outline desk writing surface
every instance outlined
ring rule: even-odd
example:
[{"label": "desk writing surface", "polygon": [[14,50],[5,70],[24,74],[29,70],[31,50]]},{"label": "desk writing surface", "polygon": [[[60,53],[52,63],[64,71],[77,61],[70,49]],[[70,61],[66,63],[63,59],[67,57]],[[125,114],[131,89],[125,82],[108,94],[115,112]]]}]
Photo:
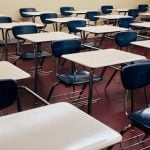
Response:
[{"label": "desk writing surface", "polygon": [[44,13],[56,13],[53,11],[38,11],[34,12],[22,12],[23,14],[35,16],[39,16]]},{"label": "desk writing surface", "polygon": [[51,32],[47,33],[43,33],[27,34],[23,34],[18,36],[24,39],[28,40],[35,43],[43,42],[52,41],[60,40],[75,39],[80,39],[80,37],[72,34],[70,34],[63,32]]},{"label": "desk writing surface", "polygon": [[108,19],[109,20],[110,19],[114,19],[127,18],[133,18],[131,16],[119,15],[101,15],[99,16],[95,16],[95,18]]},{"label": "desk writing surface", "polygon": [[16,80],[28,78],[30,77],[30,74],[21,69],[10,63],[6,61],[0,61],[0,71],[1,69],[0,74],[0,79],[11,79]]},{"label": "desk writing surface", "polygon": [[78,27],[77,29],[88,32],[100,34],[107,33],[115,32],[122,31],[127,31],[128,29],[127,28],[123,28],[115,26],[109,25],[101,25],[97,26],[92,26],[82,27]]},{"label": "desk writing surface", "polygon": [[97,68],[102,67],[109,66],[117,64],[125,63],[139,60],[146,59],[144,56],[139,55],[114,49],[103,49],[105,50],[101,50],[86,52],[84,52],[72,54],[63,55],[62,57],[66,59],[79,64],[90,68]]},{"label": "desk writing surface", "polygon": [[62,102],[61,103],[53,104],[30,110],[10,115],[6,116],[0,118],[0,143],[1,149],[6,150],[22,150],[82,150],[98,150],[114,144],[119,142],[123,139],[120,134],[104,124],[92,117],[88,115],[74,106],[68,103]]},{"label": "desk writing surface", "polygon": [[0,23],[0,28],[3,29],[10,29],[15,26],[24,25],[36,25],[38,27],[43,27],[43,25],[41,24],[29,22],[13,22],[11,23]]},{"label": "desk writing surface", "polygon": [[143,41],[139,41],[131,42],[131,44],[138,46],[145,47],[146,48],[150,48],[150,40],[141,40]]},{"label": "desk writing surface", "polygon": [[53,22],[61,23],[65,23],[71,21],[78,20],[82,20],[89,21],[86,19],[81,18],[77,17],[66,17],[62,18],[49,18],[45,19]]},{"label": "desk writing surface", "polygon": [[137,27],[150,28],[150,22],[140,22],[138,23],[132,23],[129,25]]},{"label": "desk writing surface", "polygon": [[140,13],[141,16],[145,16],[150,17],[150,12],[145,12],[147,13]]}]

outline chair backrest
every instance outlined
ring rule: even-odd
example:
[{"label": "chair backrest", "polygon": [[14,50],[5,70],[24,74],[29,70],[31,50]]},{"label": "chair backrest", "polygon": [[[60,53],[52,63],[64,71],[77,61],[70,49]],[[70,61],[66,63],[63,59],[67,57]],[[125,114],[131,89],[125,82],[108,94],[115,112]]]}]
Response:
[{"label": "chair backrest", "polygon": [[65,12],[68,11],[72,10],[70,11],[74,10],[74,7],[66,6],[63,7],[60,7],[60,11],[61,15],[65,16],[69,16],[73,14],[69,12]]},{"label": "chair backrest", "polygon": [[99,16],[100,14],[100,12],[98,11],[88,11],[87,13],[86,11],[85,18],[91,21],[96,21],[100,18],[93,17],[95,16]]},{"label": "chair backrest", "polygon": [[136,41],[137,37],[137,32],[133,31],[127,31],[125,32],[120,32],[115,35],[115,39],[117,46],[121,47],[120,48],[124,47],[128,47],[129,46],[131,42]]},{"label": "chair backrest", "polygon": [[11,23],[12,22],[12,18],[10,17],[5,16],[1,16],[0,19],[0,23]]},{"label": "chair backrest", "polygon": [[133,19],[137,18],[139,15],[139,10],[137,9],[129,9],[128,12],[128,16],[134,17],[133,18]]},{"label": "chair backrest", "polygon": [[81,48],[81,41],[77,39],[69,39],[71,40],[56,41],[52,42],[52,46],[51,44],[52,49],[52,53],[56,58],[60,58],[62,55],[66,54],[70,54],[79,52]]},{"label": "chair backrest", "polygon": [[19,26],[15,26],[12,28],[12,32],[14,36],[16,39],[21,39],[17,36],[23,34],[28,34],[37,33],[38,32],[38,28],[34,25],[21,25]]},{"label": "chair backrest", "polygon": [[144,12],[148,11],[148,4],[141,4],[137,6],[139,7],[138,8],[139,12]]},{"label": "chair backrest", "polygon": [[34,8],[21,8],[20,7],[19,12],[22,17],[32,17],[32,15],[28,15],[23,13],[24,12],[36,12],[36,9]]},{"label": "chair backrest", "polygon": [[14,103],[18,96],[18,90],[17,83],[13,80],[7,79],[9,80],[0,80],[0,109],[2,109],[6,108],[10,106]]},{"label": "chair backrest", "polygon": [[47,24],[54,23],[45,19],[49,18],[57,18],[58,17],[56,13],[43,13],[45,14],[41,14],[40,17],[42,23],[45,24]]},{"label": "chair backrest", "polygon": [[70,33],[76,33],[81,31],[76,28],[79,27],[86,27],[86,21],[84,20],[72,20],[74,21],[69,21],[67,24],[68,29]]},{"label": "chair backrest", "polygon": [[111,5],[105,5],[101,6],[101,12],[104,14],[108,14],[112,13],[113,6]]},{"label": "chair backrest", "polygon": [[121,73],[121,78],[123,85],[125,89],[129,89],[130,90],[140,88],[145,86],[149,84],[150,84],[150,61],[145,61],[145,64],[144,62],[140,63],[136,63],[134,64],[128,65],[122,68]]},{"label": "chair backrest", "polygon": [[130,23],[134,22],[133,21],[133,19],[131,18],[120,18],[118,21],[118,23],[119,27],[128,28],[130,27]]}]

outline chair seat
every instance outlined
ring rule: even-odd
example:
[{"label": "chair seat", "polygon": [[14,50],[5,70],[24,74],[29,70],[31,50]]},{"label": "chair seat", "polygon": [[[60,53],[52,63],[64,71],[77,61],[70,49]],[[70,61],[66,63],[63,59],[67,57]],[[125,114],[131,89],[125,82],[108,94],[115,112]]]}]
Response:
[{"label": "chair seat", "polygon": [[[27,60],[34,59],[35,57],[35,53],[33,52],[21,52],[17,54],[20,58],[20,59]],[[38,51],[38,58],[49,57],[53,55],[49,52],[44,51],[40,51],[39,53]]]},{"label": "chair seat", "polygon": [[147,108],[136,112],[134,112],[129,115],[129,119],[132,120],[133,125],[137,126],[137,127],[146,132],[150,132],[150,108]]},{"label": "chair seat", "polygon": [[[58,77],[59,81],[63,83],[63,84],[70,85],[76,85],[85,84],[89,83],[89,72],[87,71],[78,71],[80,72],[76,72],[76,74],[69,73],[60,75]],[[93,77],[94,82],[96,82],[102,80],[102,77],[99,75],[94,74]]]}]

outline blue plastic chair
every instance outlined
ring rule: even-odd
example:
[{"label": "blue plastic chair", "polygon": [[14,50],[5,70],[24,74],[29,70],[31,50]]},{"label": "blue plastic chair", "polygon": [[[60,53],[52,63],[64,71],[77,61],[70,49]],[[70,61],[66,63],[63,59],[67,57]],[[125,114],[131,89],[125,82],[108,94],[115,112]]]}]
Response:
[{"label": "blue plastic chair", "polygon": [[36,12],[36,9],[34,8],[21,8],[20,7],[19,12],[22,17],[29,18],[33,17],[32,16],[32,15],[25,14],[22,12]]},{"label": "blue plastic chair", "polygon": [[[79,93],[79,97],[81,96],[84,90],[89,83],[89,72],[85,70],[77,70],[74,63],[70,63],[71,67],[71,71],[65,73],[63,72],[62,74],[62,71],[60,73],[60,64],[61,56],[67,54],[77,53],[80,52],[81,46],[81,41],[76,39],[70,39],[72,40],[57,41],[53,42],[51,46],[52,48],[52,53],[56,59],[57,62],[56,67],[57,67],[56,72],[56,76],[58,81],[57,82],[53,84],[47,98],[48,102],[51,98],[52,94],[54,90],[59,84],[63,84],[66,87],[73,87],[73,92],[75,87],[76,86],[83,86],[81,92]],[[103,73],[99,75],[94,74],[94,82],[96,82],[102,80],[102,77]],[[62,66],[61,69],[62,70]],[[64,68],[64,65],[63,66]]]},{"label": "blue plastic chair", "polygon": [[119,27],[128,28],[130,27],[130,23],[134,22],[133,21],[133,19],[131,18],[120,18],[118,21],[118,25]]},{"label": "blue plastic chair", "polygon": [[94,22],[94,25],[96,25],[97,21],[98,20],[100,19],[93,16],[99,16],[100,14],[100,12],[98,11],[90,11],[85,14],[85,19],[89,19],[87,20]]},{"label": "blue plastic chair", "polygon": [[66,6],[62,7],[60,7],[60,11],[61,15],[67,17],[72,15],[72,13],[71,12],[67,12],[65,11],[70,11],[74,10],[74,7]]},{"label": "blue plastic chair", "polygon": [[[134,41],[136,41],[137,37],[137,32],[133,31],[128,31],[126,32],[120,32],[115,35],[115,40],[117,45],[117,49],[118,47],[119,49],[126,48],[129,52],[130,50],[130,43]],[[113,73],[106,84],[105,89],[106,90],[109,85],[116,74],[120,69],[120,67],[116,69],[115,69]],[[128,64],[123,64],[126,65]]]},{"label": "blue plastic chair", "polygon": [[134,21],[139,15],[139,10],[137,9],[129,9],[128,12],[128,16],[131,16],[133,19]]},{"label": "blue plastic chair", "polygon": [[[17,61],[20,60],[27,61],[36,59],[35,58],[35,53],[34,48],[31,48],[31,50],[23,50],[23,48],[22,48],[25,41],[26,40],[24,40],[17,36],[23,34],[27,34],[38,33],[38,28],[34,25],[22,25],[20,26],[15,26],[12,28],[12,32],[14,36],[18,41],[18,43],[16,55],[19,56],[18,59],[17,58],[14,62],[15,65]],[[38,58],[40,59],[39,63],[41,63],[38,65],[42,66],[43,62],[44,62],[45,58],[51,57],[53,55],[50,52],[46,51],[39,50],[38,53]],[[38,46],[40,46],[39,44]]]},{"label": "blue plastic chair", "polygon": [[148,6],[149,8],[148,4],[140,4],[139,6],[138,4],[138,9],[140,13],[142,13],[148,11]]},{"label": "blue plastic chair", "polygon": [[131,112],[128,117],[131,121],[131,125],[129,125],[126,127],[121,131],[122,134],[132,127],[136,127],[143,131],[145,133],[145,137],[142,140],[149,136],[150,132],[150,108],[143,109],[138,111],[134,112],[133,107],[134,103],[133,94],[133,90],[138,89],[144,87],[146,103],[146,106],[148,106],[147,94],[145,86],[149,85],[150,83],[150,61],[146,60],[145,62],[143,61],[142,63],[132,64],[128,66],[123,67],[121,71],[121,77],[122,83],[125,89],[130,90],[131,92]]},{"label": "blue plastic chair", "polygon": [[53,24],[53,28],[55,32],[56,30],[54,24],[54,22],[46,20],[47,18],[51,19],[49,18],[56,18],[59,16],[55,13],[43,13],[45,14],[41,14],[40,17],[41,21],[44,25],[44,28],[46,28],[48,24]]},{"label": "blue plastic chair", "polygon": [[111,5],[103,5],[105,6],[101,6],[101,12],[104,14],[108,14],[112,13],[113,6]]}]

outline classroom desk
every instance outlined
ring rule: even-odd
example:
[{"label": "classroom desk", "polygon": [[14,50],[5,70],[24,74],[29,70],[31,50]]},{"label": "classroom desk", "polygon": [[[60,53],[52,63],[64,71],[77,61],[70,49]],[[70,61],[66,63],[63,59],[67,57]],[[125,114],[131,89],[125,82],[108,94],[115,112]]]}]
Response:
[{"label": "classroom desk", "polygon": [[7,61],[0,61],[0,71],[1,69],[0,74],[0,79],[9,79],[18,80],[28,78],[30,77],[30,74],[19,68]]},{"label": "classroom desk", "polygon": [[134,27],[146,28],[150,28],[150,22],[140,22],[138,23],[131,23],[130,25]]},{"label": "classroom desk", "polygon": [[48,32],[50,33],[46,32],[47,33],[43,32],[45,33],[40,33],[28,34],[18,35],[18,37],[19,37],[26,40],[30,41],[34,44],[35,50],[35,93],[37,88],[38,71],[38,56],[37,58],[38,54],[38,43],[47,42],[55,41],[60,40],[74,39],[77,38],[75,39],[80,39],[80,37],[75,35],[70,34],[62,32]]},{"label": "classroom desk", "polygon": [[143,41],[139,41],[131,42],[131,44],[142,47],[147,48],[149,48],[150,50],[150,40],[141,40]]},{"label": "classroom desk", "polygon": [[[112,33],[124,31],[125,31],[129,30],[126,28],[122,28],[117,26],[107,25],[100,25],[98,26],[94,26],[80,27],[76,28],[78,29],[82,31],[83,31],[84,40],[86,40],[88,35],[91,34],[95,34],[96,36],[100,34],[102,34],[102,38],[100,44],[101,45],[104,39],[107,35],[107,34]],[[85,34],[87,31],[87,35]]]},{"label": "classroom desk", "polygon": [[40,16],[41,14],[48,13],[56,13],[53,11],[38,11],[34,12],[22,12],[23,14],[32,16],[32,20],[35,24],[35,18]]},{"label": "classroom desk", "polygon": [[140,13],[140,16],[150,17],[150,12],[145,12],[147,13]]},{"label": "classroom desk", "polygon": [[117,23],[120,18],[133,18],[131,16],[119,15],[120,14],[116,15],[111,14],[109,15],[105,15],[95,16],[93,17],[105,20],[116,20]]},{"label": "classroom desk", "polygon": [[90,69],[89,84],[88,102],[88,114],[91,114],[91,108],[93,96],[92,97],[93,89],[93,78],[94,70],[97,68],[109,66],[119,64],[135,61],[145,59],[145,58],[146,57],[135,54],[134,54],[127,52],[122,51],[115,49],[104,49],[106,50],[101,50],[85,52],[78,53],[65,55],[61,56],[65,59],[69,60],[73,62],[87,67]]},{"label": "classroom desk", "polygon": [[125,16],[127,12],[128,12],[129,8],[115,8],[111,10],[115,11],[113,12],[118,12],[118,14],[123,13]]},{"label": "classroom desk", "polygon": [[87,19],[76,17],[65,17],[63,18],[50,18],[46,19],[46,20],[54,22],[56,27],[56,31],[58,31],[58,23],[63,24],[64,24],[70,21],[78,20],[82,20],[89,21]]},{"label": "classroom desk", "polygon": [[60,103],[53,104],[45,106],[22,112],[1,117],[0,120],[0,141],[1,149],[6,150],[65,150],[99,150],[108,147],[117,143],[121,142],[122,138],[120,134],[101,122],[90,116],[69,103],[62,102]]},{"label": "classroom desk", "polygon": [[76,15],[76,16],[85,14],[90,11],[98,11],[96,10],[68,10],[65,12],[71,13]]},{"label": "classroom desk", "polygon": [[10,29],[11,30],[14,26],[21,25],[35,25],[40,28],[40,27],[44,27],[42,26],[44,25],[35,23],[29,22],[14,22],[10,23],[0,23],[0,28],[2,31],[2,35],[3,33],[2,37],[5,39],[3,39],[5,44],[4,51],[4,60],[7,60],[8,58],[7,45],[9,41],[7,38],[7,35]]}]

